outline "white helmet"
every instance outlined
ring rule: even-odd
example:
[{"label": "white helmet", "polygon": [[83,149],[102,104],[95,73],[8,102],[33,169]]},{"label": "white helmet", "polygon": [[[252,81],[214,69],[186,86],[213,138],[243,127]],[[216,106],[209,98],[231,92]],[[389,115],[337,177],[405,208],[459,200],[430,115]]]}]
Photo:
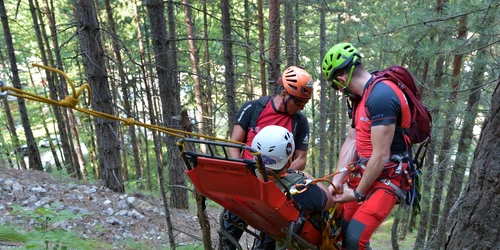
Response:
[{"label": "white helmet", "polygon": [[254,138],[251,147],[257,151],[261,152],[264,165],[267,168],[275,170],[279,170],[283,168],[292,156],[295,149],[294,139],[292,134],[286,128],[279,126],[273,125],[269,125],[260,130]]}]

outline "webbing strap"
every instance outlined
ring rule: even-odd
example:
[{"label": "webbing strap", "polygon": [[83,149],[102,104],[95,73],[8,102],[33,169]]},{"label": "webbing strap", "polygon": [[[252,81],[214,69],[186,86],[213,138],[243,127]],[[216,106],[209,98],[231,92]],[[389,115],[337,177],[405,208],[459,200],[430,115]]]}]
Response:
[{"label": "webbing strap", "polygon": [[393,188],[396,194],[400,199],[404,200],[406,197],[405,193],[404,191],[389,180],[387,179],[381,179],[380,181],[385,184]]}]

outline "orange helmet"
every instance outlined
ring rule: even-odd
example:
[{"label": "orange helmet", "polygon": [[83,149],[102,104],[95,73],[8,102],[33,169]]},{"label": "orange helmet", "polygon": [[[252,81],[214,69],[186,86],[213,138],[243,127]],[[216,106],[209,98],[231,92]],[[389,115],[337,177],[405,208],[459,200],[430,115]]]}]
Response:
[{"label": "orange helmet", "polygon": [[308,72],[301,68],[295,66],[291,66],[285,70],[282,74],[282,79],[283,85],[287,92],[295,97],[299,98],[310,99],[312,96],[313,88],[312,77]]}]

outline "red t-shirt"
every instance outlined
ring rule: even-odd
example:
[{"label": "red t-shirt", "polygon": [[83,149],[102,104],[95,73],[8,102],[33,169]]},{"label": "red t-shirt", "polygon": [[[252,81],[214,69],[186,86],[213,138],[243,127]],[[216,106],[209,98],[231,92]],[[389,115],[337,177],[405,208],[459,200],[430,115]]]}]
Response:
[{"label": "red t-shirt", "polygon": [[[288,114],[283,112],[279,112],[274,106],[274,101],[269,101],[259,116],[255,128],[249,128],[247,135],[246,145],[251,146],[255,136],[260,130],[269,125],[276,125],[281,126],[287,128],[291,133],[292,129],[292,116]],[[245,151],[242,158],[253,159],[253,157],[249,151]]]},{"label": "red t-shirt", "polygon": [[[410,110],[404,93],[396,85],[391,83],[380,82],[374,86],[372,91],[369,96],[363,96],[355,111],[354,121],[356,132],[356,148],[360,156],[364,158],[370,158],[373,151],[373,147],[371,139],[371,127],[386,124],[394,124],[402,128],[409,128],[411,120]],[[391,147],[391,153],[400,153],[407,151],[404,137],[401,132],[396,129]],[[365,114],[367,109],[370,115]]]}]

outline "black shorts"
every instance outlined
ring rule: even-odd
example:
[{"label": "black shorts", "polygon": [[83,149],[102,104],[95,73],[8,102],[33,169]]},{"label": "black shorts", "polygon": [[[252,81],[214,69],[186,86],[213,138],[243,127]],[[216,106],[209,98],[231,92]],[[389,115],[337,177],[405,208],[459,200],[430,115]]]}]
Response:
[{"label": "black shorts", "polygon": [[308,212],[316,212],[323,211],[326,205],[327,201],[327,196],[325,192],[318,186],[313,184],[308,186],[306,191],[293,195],[293,199],[302,207],[302,209]]}]

